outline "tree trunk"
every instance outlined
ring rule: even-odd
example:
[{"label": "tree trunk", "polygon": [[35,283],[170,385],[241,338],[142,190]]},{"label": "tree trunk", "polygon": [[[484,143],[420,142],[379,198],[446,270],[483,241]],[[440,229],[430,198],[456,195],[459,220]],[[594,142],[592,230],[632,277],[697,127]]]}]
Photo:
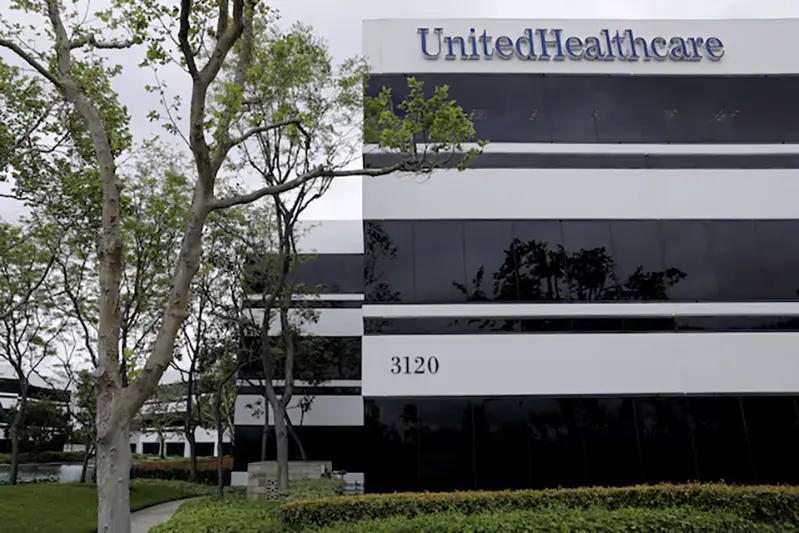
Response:
[{"label": "tree trunk", "polygon": [[9,484],[16,485],[17,483],[19,464],[19,432],[17,423],[13,423],[10,429],[11,445],[11,463]]},{"label": "tree trunk", "polygon": [[27,407],[27,385],[21,382],[21,392],[15,416],[9,429],[11,440],[11,458],[10,481],[10,485],[16,485],[18,478],[20,447],[20,430],[23,426]]},{"label": "tree trunk", "polygon": [[285,408],[280,401],[276,403],[274,417],[275,434],[277,450],[277,466],[278,488],[283,489],[289,488],[289,469],[288,465],[289,457],[289,446],[287,425],[285,419]]},{"label": "tree trunk", "polygon": [[307,455],[301,440],[293,424],[287,410],[285,413],[285,419],[288,430],[289,433],[297,445],[299,450],[302,461],[307,461],[308,459]]},{"label": "tree trunk", "polygon": [[86,483],[87,474],[89,462],[91,456],[93,445],[91,444],[91,440],[87,439],[85,446],[85,450],[81,466],[80,483]]},{"label": "tree trunk", "polygon": [[197,482],[198,463],[196,451],[196,441],[194,431],[191,431],[186,437],[189,445],[190,461],[190,482]]},{"label": "tree trunk", "polygon": [[260,461],[263,462],[267,460],[267,451],[269,428],[269,403],[266,397],[264,397],[264,422],[262,426],[261,441]]},{"label": "tree trunk", "polygon": [[224,489],[223,446],[223,437],[224,433],[220,403],[220,397],[218,394],[214,402],[214,414],[217,436],[217,471],[218,479],[217,483],[218,491],[218,497],[223,500],[224,496]]},{"label": "tree trunk", "polygon": [[129,422],[126,413],[118,413],[117,423],[112,425],[98,419],[97,463],[96,470],[98,497],[98,533],[131,533],[129,484],[132,459],[129,442]]}]

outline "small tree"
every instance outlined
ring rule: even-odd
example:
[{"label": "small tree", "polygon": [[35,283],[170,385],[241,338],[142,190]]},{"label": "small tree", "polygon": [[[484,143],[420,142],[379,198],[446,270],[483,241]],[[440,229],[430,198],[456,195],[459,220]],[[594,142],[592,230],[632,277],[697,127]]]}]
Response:
[{"label": "small tree", "polygon": [[[336,136],[336,130],[314,136],[321,141],[307,171],[297,170],[281,186],[266,186],[235,196],[218,196],[217,180],[234,157],[231,152],[260,132],[282,130],[287,137],[304,136],[308,114],[305,110],[286,107],[278,118],[250,111],[245,97],[250,85],[269,78],[256,71],[272,68],[273,63],[254,61],[264,41],[255,30],[268,7],[254,0],[181,1],[179,6],[158,0],[119,0],[89,19],[81,11],[52,0],[39,3],[13,0],[10,7],[25,12],[26,25],[0,19],[0,46],[33,69],[34,73],[50,86],[55,100],[72,113],[74,127],[65,128],[72,145],[90,162],[101,197],[101,230],[99,236],[97,387],[98,473],[98,532],[128,533],[130,529],[129,476],[131,457],[128,445],[130,422],[155,389],[173,357],[180,328],[188,313],[190,287],[201,262],[204,227],[212,212],[277,195],[318,179],[360,175],[383,176],[399,171],[428,174],[438,162],[427,155],[463,151],[460,143],[473,140],[473,124],[460,108],[447,100],[445,89],[428,98],[417,83],[406,100],[403,118],[393,112],[391,95],[386,91],[369,106],[367,121],[381,127],[376,143],[397,155],[396,162],[385,167],[360,170],[344,170],[340,143],[328,142]],[[123,215],[118,160],[131,145],[128,110],[122,105],[110,82],[122,69],[113,59],[116,49],[141,48],[141,66],[157,68],[170,63],[186,71],[187,131],[185,135],[197,170],[190,203],[184,206],[188,213],[166,299],[159,302],[163,312],[139,379],[128,384],[120,371],[124,354],[120,352],[120,291],[124,262]],[[362,65],[350,76],[330,75],[339,94],[346,93],[347,113],[338,113],[343,127],[358,131],[366,66],[356,60],[346,66]],[[25,165],[20,158],[12,156],[2,161],[3,168],[14,167],[22,176]],[[27,41],[29,27],[46,27],[33,46]],[[26,175],[29,191],[48,174]],[[168,123],[170,131],[183,133],[179,122]],[[145,88],[165,94],[165,88],[160,84]],[[18,113],[25,121],[30,115],[27,106]],[[51,160],[62,161],[62,153],[49,153]],[[44,17],[44,24],[32,24],[32,17]],[[126,96],[135,99],[132,87],[125,87]],[[224,80],[219,76],[224,67],[231,74]],[[181,111],[170,104],[166,112]],[[419,138],[427,144],[422,148],[416,145]],[[102,59],[96,50],[108,51]]]},{"label": "small tree", "polygon": [[0,302],[4,302],[5,311],[0,317],[0,359],[5,360],[12,368],[17,378],[19,394],[9,429],[12,450],[10,482],[16,484],[19,462],[20,442],[29,405],[30,381],[32,376],[36,375],[46,359],[54,355],[54,342],[61,330],[61,325],[53,321],[51,289],[43,284],[52,263],[52,256],[47,245],[51,235],[7,224],[0,224]]}]

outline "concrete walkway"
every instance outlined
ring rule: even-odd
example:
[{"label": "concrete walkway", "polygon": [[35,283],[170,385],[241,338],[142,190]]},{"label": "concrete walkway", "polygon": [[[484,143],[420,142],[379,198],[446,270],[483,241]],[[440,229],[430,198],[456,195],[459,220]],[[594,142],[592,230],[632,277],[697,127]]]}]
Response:
[{"label": "concrete walkway", "polygon": [[136,511],[131,514],[132,528],[132,533],[147,533],[150,528],[168,520],[184,502],[195,498],[178,500],[156,505],[139,511]]}]

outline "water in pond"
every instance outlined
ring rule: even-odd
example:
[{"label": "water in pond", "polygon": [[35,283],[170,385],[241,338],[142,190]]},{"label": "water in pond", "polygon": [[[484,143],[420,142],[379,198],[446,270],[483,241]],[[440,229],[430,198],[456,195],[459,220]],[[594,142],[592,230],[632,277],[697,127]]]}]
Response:
[{"label": "water in pond", "polygon": [[[24,464],[19,466],[18,483],[37,482],[56,482],[61,483],[76,482],[80,480],[81,464]],[[10,472],[10,465],[6,464],[0,464],[0,485],[8,483]],[[92,470],[90,466],[87,478],[90,478]]]}]

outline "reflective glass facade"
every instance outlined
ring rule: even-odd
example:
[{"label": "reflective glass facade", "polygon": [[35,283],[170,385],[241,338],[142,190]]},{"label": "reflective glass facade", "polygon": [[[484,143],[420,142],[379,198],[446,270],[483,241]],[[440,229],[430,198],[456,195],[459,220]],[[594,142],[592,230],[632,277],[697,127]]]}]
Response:
[{"label": "reflective glass facade", "polygon": [[[799,113],[799,103],[795,97],[799,88],[799,76],[691,76],[461,73],[457,74],[409,73],[425,83],[425,88],[431,93],[436,86],[449,85],[449,95],[474,117],[477,137],[497,142],[559,143],[799,143],[799,123],[794,119]],[[397,103],[408,93],[404,74],[373,75],[370,81],[369,94],[377,94],[382,87],[390,87]]]},{"label": "reflective glass facade", "polygon": [[619,486],[641,483],[704,481],[725,481],[729,483],[799,483],[799,458],[794,452],[799,443],[799,415],[797,397],[780,396],[534,397],[480,398],[374,398],[366,400],[366,478],[369,492],[388,492],[408,490],[447,490],[537,488],[591,485]]},{"label": "reflective glass facade", "polygon": [[796,300],[799,286],[799,220],[440,220],[378,221],[364,221],[365,247],[365,297],[367,302],[436,303],[484,302],[645,301],[709,302],[775,300]]}]

